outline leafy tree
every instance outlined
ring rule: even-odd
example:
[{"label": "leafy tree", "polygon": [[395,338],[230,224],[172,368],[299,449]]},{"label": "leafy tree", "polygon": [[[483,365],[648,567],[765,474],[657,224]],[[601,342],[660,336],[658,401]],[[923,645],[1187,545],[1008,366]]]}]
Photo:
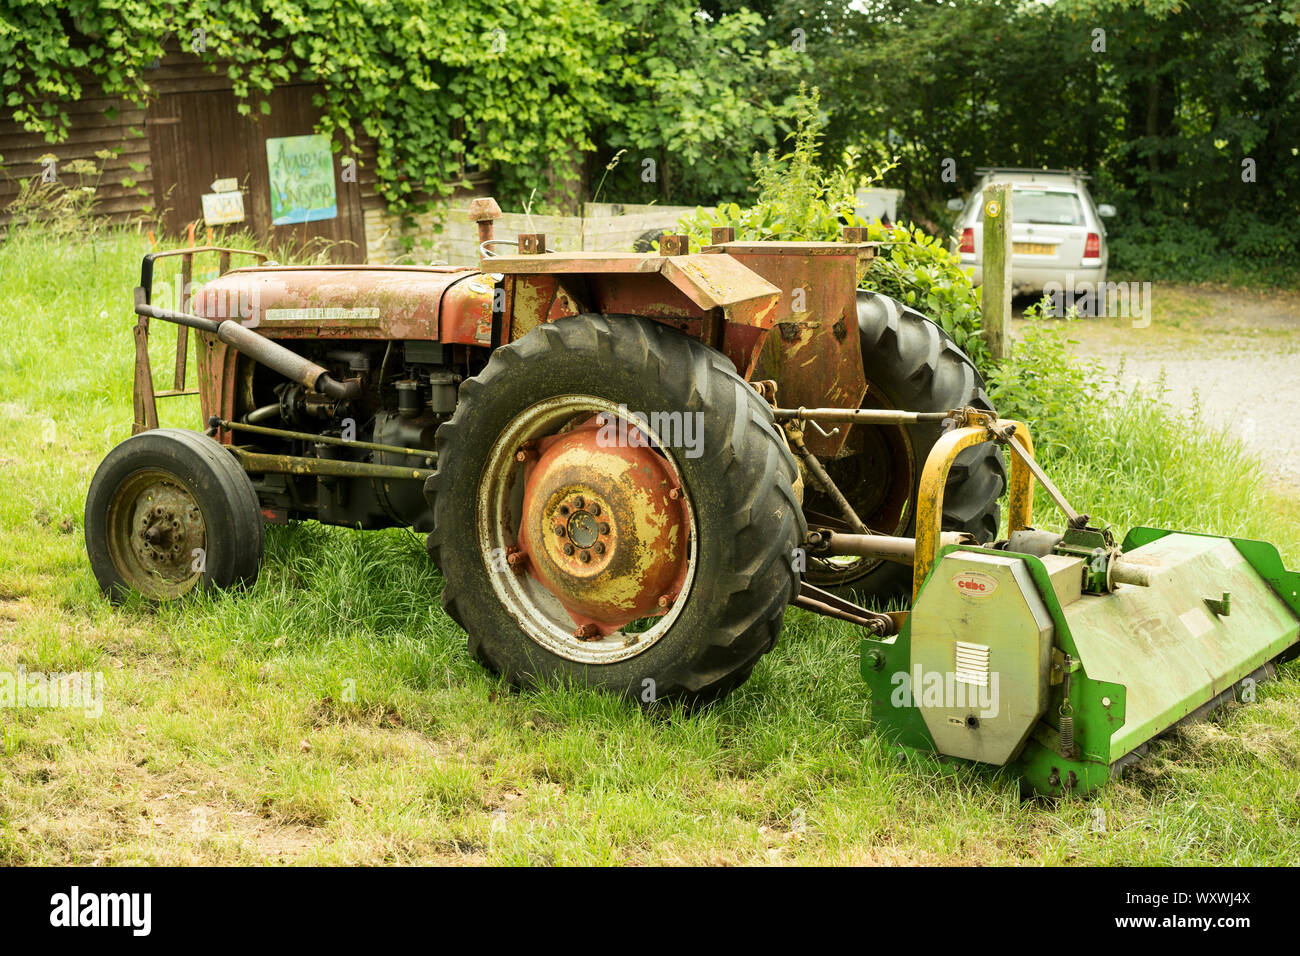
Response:
[{"label": "leafy tree", "polygon": [[744,8],[712,16],[698,11],[694,3],[645,4],[642,0],[606,0],[601,10],[621,27],[621,41],[609,60],[608,112],[601,117],[595,137],[600,144],[593,165],[607,168],[606,189],[622,201],[681,203],[713,202],[741,197],[747,187],[750,157],[755,150],[775,145],[789,118],[787,97],[808,61],[790,48],[764,37],[764,19]]}]

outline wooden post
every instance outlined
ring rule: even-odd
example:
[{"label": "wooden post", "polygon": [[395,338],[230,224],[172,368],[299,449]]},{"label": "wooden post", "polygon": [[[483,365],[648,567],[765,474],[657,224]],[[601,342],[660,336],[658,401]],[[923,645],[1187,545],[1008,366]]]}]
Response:
[{"label": "wooden post", "polygon": [[981,313],[985,338],[994,361],[1004,360],[1009,354],[1008,328],[1011,311],[1011,265],[1012,249],[1011,226],[1011,184],[990,184],[983,191]]}]

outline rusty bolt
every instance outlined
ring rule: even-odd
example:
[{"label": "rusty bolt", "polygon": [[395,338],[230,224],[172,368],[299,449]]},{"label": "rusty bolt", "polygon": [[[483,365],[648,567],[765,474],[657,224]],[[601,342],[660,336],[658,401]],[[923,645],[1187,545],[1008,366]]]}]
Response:
[{"label": "rusty bolt", "polygon": [[507,553],[507,561],[512,570],[517,573],[521,573],[526,570],[528,559],[527,555],[521,551],[515,550]]},{"label": "rusty bolt", "polygon": [[681,488],[671,488],[668,493],[669,500],[679,500],[682,496]]},{"label": "rusty bolt", "polygon": [[563,551],[566,556],[572,556],[575,550],[573,545],[566,542],[563,546]]},{"label": "rusty bolt", "polygon": [[610,525],[606,522],[600,522],[598,525],[598,532],[603,535],[604,534],[608,534],[610,531]]},{"label": "rusty bolt", "polygon": [[565,525],[560,524],[556,524],[553,529],[555,534],[560,537],[564,537],[566,533]]},{"label": "rusty bolt", "polygon": [[592,547],[596,554],[601,555],[605,553],[605,546],[602,542],[598,542]]},{"label": "rusty bolt", "polygon": [[590,640],[599,639],[600,635],[596,626],[592,624],[582,624],[574,630],[573,635],[580,640],[586,641]]},{"label": "rusty bolt", "polygon": [[573,501],[573,507],[580,510],[583,509],[586,503],[584,496],[578,495]]},{"label": "rusty bolt", "polygon": [[519,253],[524,255],[545,254],[547,250],[546,245],[546,235],[541,233],[531,234],[519,233],[517,237]]},{"label": "rusty bolt", "polygon": [[591,559],[590,551],[584,550],[579,554],[579,559],[584,563],[588,563]]},{"label": "rusty bolt", "polygon": [[601,513],[601,506],[597,503],[593,502],[588,510],[594,516],[599,516]]},{"label": "rusty bolt", "polygon": [[502,214],[500,207],[492,197],[481,197],[471,200],[469,207],[469,220],[475,222],[488,221],[500,218]]},{"label": "rusty bolt", "polygon": [[684,234],[665,234],[659,237],[659,250],[661,256],[679,256],[689,254],[689,237]]},{"label": "rusty bolt", "polygon": [[658,599],[658,606],[665,609],[671,606],[673,602],[673,597],[665,594],[660,596]]},{"label": "rusty bolt", "polygon": [[524,462],[536,460],[538,456],[535,448],[527,446],[522,446],[517,452],[515,456],[516,461],[520,462]]}]

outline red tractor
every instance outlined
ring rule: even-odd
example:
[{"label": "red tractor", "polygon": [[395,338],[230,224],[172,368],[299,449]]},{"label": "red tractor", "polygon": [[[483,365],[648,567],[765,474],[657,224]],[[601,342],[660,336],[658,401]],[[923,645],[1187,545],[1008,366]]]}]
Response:
[{"label": "red tractor", "polygon": [[[227,270],[234,250],[201,248],[146,256],[137,297],[135,434],[108,454],[88,490],[86,541],[95,575],[109,595],[169,599],[196,589],[251,584],[262,560],[263,523],[305,519],[357,528],[408,526],[428,534],[427,551],[446,581],[442,599],[479,661],[519,685],[558,679],[642,699],[711,700],[741,683],[776,640],[791,603],[889,635],[900,617],[876,609],[910,595],[941,544],[990,542],[997,531],[1005,468],[997,445],[981,441],[937,463],[922,490],[927,458],[943,432],[991,411],[978,370],[939,326],[894,300],[856,288],[876,249],[858,233],[841,242],[737,242],[723,229],[703,252],[690,255],[684,236],[663,236],[658,254],[547,253],[542,235],[521,236],[510,256],[491,235],[496,203],[477,200],[482,267],[259,266]],[[188,327],[194,330],[205,433],[157,428],[155,398],[183,393]],[[150,318],[180,324],[175,388],[155,393],[147,350]],[[183,303],[173,311],[150,303],[157,258],[182,254]],[[218,254],[220,277],[190,291],[194,255]]]}]

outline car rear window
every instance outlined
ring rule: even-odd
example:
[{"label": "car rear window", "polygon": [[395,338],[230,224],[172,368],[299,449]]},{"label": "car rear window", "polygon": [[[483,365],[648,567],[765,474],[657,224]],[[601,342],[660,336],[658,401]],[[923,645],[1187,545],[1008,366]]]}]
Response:
[{"label": "car rear window", "polygon": [[1065,191],[1018,189],[1013,190],[1012,203],[1013,222],[1024,223],[1076,226],[1085,224],[1083,206],[1077,194]]}]

